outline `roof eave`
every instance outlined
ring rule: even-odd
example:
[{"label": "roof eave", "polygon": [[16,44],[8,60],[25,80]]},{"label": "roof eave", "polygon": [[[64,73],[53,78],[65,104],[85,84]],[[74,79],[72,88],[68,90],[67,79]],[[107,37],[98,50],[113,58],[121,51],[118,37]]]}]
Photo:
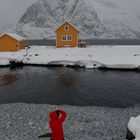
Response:
[{"label": "roof eave", "polygon": [[78,29],[67,20],[64,22],[55,29],[55,31],[56,33],[59,28],[60,28],[66,23],[70,24],[72,27],[78,31],[80,31]]}]

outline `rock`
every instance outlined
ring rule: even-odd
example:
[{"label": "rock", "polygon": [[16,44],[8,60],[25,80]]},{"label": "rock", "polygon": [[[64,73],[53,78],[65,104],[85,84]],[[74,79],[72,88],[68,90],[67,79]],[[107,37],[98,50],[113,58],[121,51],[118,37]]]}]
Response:
[{"label": "rock", "polygon": [[33,122],[28,122],[28,126],[29,124],[30,126],[33,125]]},{"label": "rock", "polygon": [[80,30],[80,35],[79,33],[80,38],[85,39],[96,38],[106,37],[108,32],[106,31],[106,27],[102,24],[92,4],[88,3],[87,0],[41,0],[31,5],[33,6],[29,7],[25,13],[20,19],[13,32],[18,32],[16,33],[21,34],[26,37],[31,39],[38,38],[44,38],[55,39],[55,29],[65,21],[68,20],[75,26]]},{"label": "rock", "polygon": [[127,130],[126,139],[131,140],[135,139],[135,137],[131,131],[127,128]]},{"label": "rock", "polygon": [[39,56],[39,54],[35,54],[35,56]]}]

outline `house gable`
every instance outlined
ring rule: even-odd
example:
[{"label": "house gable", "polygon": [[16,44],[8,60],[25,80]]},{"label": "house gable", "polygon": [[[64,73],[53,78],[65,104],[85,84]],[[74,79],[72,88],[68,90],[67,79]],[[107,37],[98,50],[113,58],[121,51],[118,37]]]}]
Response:
[{"label": "house gable", "polygon": [[78,30],[73,25],[66,21],[67,22],[65,22],[57,28],[56,33],[56,38],[57,36],[56,41],[57,48],[58,47],[62,47],[67,46],[76,47],[78,44]]},{"label": "house gable", "polygon": [[5,33],[7,34],[2,34],[4,35],[0,36],[0,38],[3,37],[7,36],[17,41],[21,41],[26,39],[21,36],[13,33]]},{"label": "house gable", "polygon": [[12,37],[7,34],[5,34],[1,36],[0,39],[1,41],[1,39],[5,39],[6,38],[8,40],[13,40],[15,42],[19,41],[17,40],[16,39]]},{"label": "house gable", "polygon": [[64,26],[68,25],[69,27],[74,28],[77,32],[78,30],[74,25],[73,26],[70,22],[66,21],[65,22],[56,28],[55,32],[56,32],[60,29],[65,27]]}]

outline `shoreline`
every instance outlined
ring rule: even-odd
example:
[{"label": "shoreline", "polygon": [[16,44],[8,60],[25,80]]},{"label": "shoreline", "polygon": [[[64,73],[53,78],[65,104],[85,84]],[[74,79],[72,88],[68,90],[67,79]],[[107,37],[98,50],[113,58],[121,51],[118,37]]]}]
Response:
[{"label": "shoreline", "polygon": [[135,106],[127,108],[114,108],[104,107],[90,106],[84,107],[80,106],[76,106],[60,105],[62,106],[43,104],[35,104],[17,103],[13,103],[11,104],[0,104],[0,139],[17,140],[38,140],[37,136],[51,131],[50,130],[48,126],[48,123],[49,119],[48,114],[49,112],[54,110],[61,109],[65,110],[68,114],[68,116],[64,125],[65,137],[68,140],[78,140],[76,139],[83,140],[119,140],[124,140],[126,135],[127,127],[128,122],[131,117],[139,115],[140,107],[140,106]]},{"label": "shoreline", "polygon": [[18,52],[0,52],[1,57],[0,58],[0,67],[5,67],[12,66],[10,67],[28,66],[26,65],[33,66],[56,67],[61,66],[61,67],[80,68],[90,69],[121,70],[131,70],[135,71],[140,70],[140,64],[139,60],[140,54],[140,46],[111,46],[113,47],[105,46],[89,46],[86,48],[56,48],[44,46],[30,46],[30,49],[26,50],[21,50]]},{"label": "shoreline", "polygon": [[[53,64],[55,65],[51,64],[27,64],[19,63],[21,64],[17,63],[14,63],[16,64],[1,65],[0,64],[0,68],[14,68],[12,69],[16,68],[15,69],[17,68],[29,66],[38,67],[49,67],[47,68],[51,67],[55,67],[53,68],[58,67],[62,67],[71,68],[75,68],[78,69],[76,68],[83,69],[89,69],[83,66],[75,65],[69,65],[65,66],[62,64]],[[140,71],[140,68],[112,68],[104,67],[100,66],[102,67],[93,68],[93,71],[95,69],[100,70],[115,71]]]}]

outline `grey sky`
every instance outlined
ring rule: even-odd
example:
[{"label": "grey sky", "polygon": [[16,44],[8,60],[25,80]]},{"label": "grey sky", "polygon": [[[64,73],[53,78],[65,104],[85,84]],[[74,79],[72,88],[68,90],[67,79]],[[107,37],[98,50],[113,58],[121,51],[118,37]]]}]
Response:
[{"label": "grey sky", "polygon": [[22,15],[26,10],[26,8],[38,0],[0,0],[0,27],[5,25],[6,24],[15,24],[17,21]]},{"label": "grey sky", "polygon": [[[27,6],[28,7],[35,2],[39,0],[0,0],[0,27],[1,27],[10,23],[11,24],[15,24],[22,15],[26,10]],[[134,15],[135,13],[140,15],[140,0],[109,0],[113,2],[122,3],[120,4],[119,4],[122,8],[127,9],[131,11]],[[103,0],[106,1],[108,0]]]}]

